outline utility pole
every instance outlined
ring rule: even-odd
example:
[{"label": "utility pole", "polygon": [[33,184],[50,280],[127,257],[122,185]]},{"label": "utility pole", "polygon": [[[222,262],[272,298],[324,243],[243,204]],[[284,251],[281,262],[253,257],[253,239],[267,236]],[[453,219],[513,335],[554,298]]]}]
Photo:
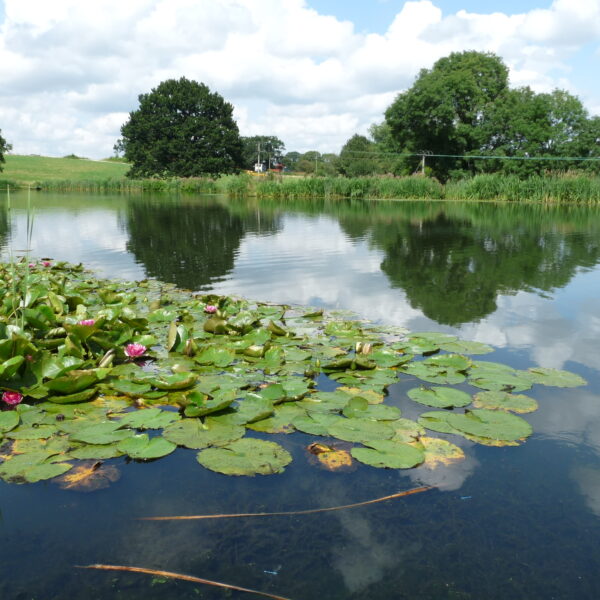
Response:
[{"label": "utility pole", "polygon": [[421,173],[424,177],[425,175],[425,154],[422,155],[421,168]]}]

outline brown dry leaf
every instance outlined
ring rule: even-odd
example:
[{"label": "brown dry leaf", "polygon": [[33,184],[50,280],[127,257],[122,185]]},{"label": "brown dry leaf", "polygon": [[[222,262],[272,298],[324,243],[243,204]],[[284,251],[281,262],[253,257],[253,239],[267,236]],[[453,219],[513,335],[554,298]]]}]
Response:
[{"label": "brown dry leaf", "polygon": [[345,471],[352,470],[356,467],[348,449],[345,449],[340,446],[330,446],[320,443],[313,443],[306,448],[310,454],[308,460],[312,463],[330,471]]},{"label": "brown dry leaf", "polygon": [[56,480],[62,489],[66,489],[85,492],[89,492],[94,491],[108,487],[111,483],[116,482],[120,477],[120,472],[114,465],[105,465],[100,461],[90,461],[73,468],[67,473]]},{"label": "brown dry leaf", "polygon": [[445,440],[431,437],[423,436],[418,440],[425,450],[425,461],[422,465],[430,469],[434,469],[440,465],[450,465],[465,458],[465,454],[461,448]]}]

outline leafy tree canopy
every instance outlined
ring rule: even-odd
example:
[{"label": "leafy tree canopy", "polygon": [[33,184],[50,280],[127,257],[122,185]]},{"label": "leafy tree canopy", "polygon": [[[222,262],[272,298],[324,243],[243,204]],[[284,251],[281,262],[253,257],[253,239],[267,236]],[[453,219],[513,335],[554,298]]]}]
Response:
[{"label": "leafy tree canopy", "polygon": [[355,133],[344,145],[340,153],[339,162],[339,169],[341,174],[351,177],[357,177],[371,175],[379,171],[379,166],[376,152],[375,144],[366,137]]},{"label": "leafy tree canopy", "polygon": [[4,154],[8,152],[12,149],[12,146],[6,142],[6,140],[2,137],[1,133],[1,129],[0,132],[0,171],[2,171],[2,163],[6,163],[5,162]]},{"label": "leafy tree canopy", "polygon": [[217,93],[212,93],[206,85],[183,77],[178,80],[170,79],[162,82],[149,93],[139,95],[139,109],[130,112],[129,119],[121,128],[122,139],[114,146],[123,150],[125,158],[133,165],[127,175],[134,177],[163,176],[180,176],[185,177],[234,172],[242,159],[242,145],[237,125],[233,118],[233,106]]},{"label": "leafy tree canopy", "polygon": [[252,170],[258,159],[259,145],[260,149],[261,162],[267,162],[269,158],[278,160],[281,159],[285,151],[285,144],[278,138],[274,136],[253,136],[249,137],[242,137],[243,148],[241,168]]},{"label": "leafy tree canopy", "polygon": [[[479,147],[481,143],[479,127],[483,112],[488,105],[496,101],[508,87],[508,70],[500,58],[493,54],[472,51],[451,54],[437,61],[431,69],[423,69],[410,89],[400,94],[385,113],[387,123],[398,146],[411,153],[429,153],[451,155],[463,155]],[[445,180],[451,170],[462,166],[457,159],[450,158],[436,161],[435,175]],[[413,168],[417,165],[419,159],[415,157]]]}]

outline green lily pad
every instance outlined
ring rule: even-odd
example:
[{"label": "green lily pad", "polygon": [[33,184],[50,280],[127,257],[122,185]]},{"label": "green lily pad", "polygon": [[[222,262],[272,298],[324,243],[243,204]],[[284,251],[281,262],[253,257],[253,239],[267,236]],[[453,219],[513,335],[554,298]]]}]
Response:
[{"label": "green lily pad", "polygon": [[189,417],[199,417],[223,410],[232,404],[236,398],[235,392],[227,390],[224,391],[218,390],[212,393],[215,395],[211,398],[199,392],[195,391],[188,395],[188,399],[191,403],[185,408],[185,414]]},{"label": "green lily pad", "polygon": [[529,413],[537,410],[538,404],[535,400],[525,395],[517,394],[511,394],[507,392],[495,391],[484,391],[475,395],[473,405],[477,408],[482,408],[494,410],[498,409],[508,411],[519,413]]},{"label": "green lily pad", "polygon": [[101,460],[105,460],[122,456],[124,453],[119,450],[117,446],[118,443],[113,443],[111,444],[85,444],[69,451],[69,456],[76,459],[83,460],[88,460],[92,459]]},{"label": "green lily pad", "polygon": [[388,424],[394,429],[394,435],[391,439],[395,441],[409,442],[413,442],[420,437],[425,435],[425,429],[416,422],[405,418],[401,418]]},{"label": "green lily pad", "polygon": [[305,414],[301,414],[293,418],[292,423],[296,430],[312,435],[325,436],[329,436],[329,428],[335,423],[343,418],[337,415],[315,412],[313,413]]},{"label": "green lily pad", "polygon": [[47,382],[45,385],[49,390],[58,394],[74,394],[86,389],[95,384],[98,380],[98,374],[93,370],[72,370],[66,375]]},{"label": "green lily pad", "polygon": [[3,412],[0,412],[0,433],[8,432],[18,426],[20,420],[20,416],[18,412],[14,411],[7,411]]},{"label": "green lily pad", "polygon": [[386,468],[405,469],[414,467],[421,463],[426,459],[423,450],[406,443],[386,440],[365,442],[366,448],[351,448],[351,454],[355,459],[365,464],[379,468]]},{"label": "green lily pad", "polygon": [[151,391],[152,387],[149,383],[136,383],[126,380],[117,380],[110,383],[110,387],[119,393],[129,397],[138,398]]},{"label": "green lily pad", "polygon": [[444,342],[440,344],[440,349],[449,352],[473,355],[485,354],[493,352],[493,348],[487,344],[471,341],[466,341],[458,339],[459,340]]},{"label": "green lily pad", "polygon": [[187,389],[193,386],[197,382],[198,378],[197,374],[183,372],[185,373],[177,373],[159,378],[157,377],[153,377],[145,379],[144,382],[148,383],[160,390],[165,390],[170,391]]},{"label": "green lily pad", "polygon": [[195,357],[195,361],[203,365],[212,365],[223,368],[232,364],[236,359],[236,354],[234,350],[215,346],[212,346],[205,349]]},{"label": "green lily pad", "polygon": [[265,419],[274,414],[274,407],[272,401],[253,394],[248,394],[244,399],[239,400],[236,408],[237,422],[241,424],[251,423]]},{"label": "green lily pad", "polygon": [[514,441],[528,437],[533,432],[530,424],[520,417],[503,411],[495,411],[484,409],[477,409],[468,412],[463,415],[459,414],[450,414],[448,418],[448,423],[457,430],[471,435],[496,440]]},{"label": "green lily pad", "polygon": [[140,409],[134,412],[127,413],[118,421],[121,425],[121,428],[128,427],[134,429],[161,429],[180,419],[180,417],[177,413],[170,411],[166,411],[156,408]]},{"label": "green lily pad", "polygon": [[421,404],[432,407],[439,408],[464,407],[468,405],[473,401],[470,395],[462,391],[446,387],[430,387],[420,386],[422,387],[410,389],[407,394],[412,400]]},{"label": "green lily pad", "polygon": [[418,424],[423,427],[430,430],[442,433],[445,433],[461,435],[461,432],[451,425],[448,418],[454,414],[452,412],[444,411],[430,411],[421,414],[418,419]]},{"label": "green lily pad", "polygon": [[284,467],[292,461],[291,455],[277,443],[254,439],[241,439],[220,448],[210,448],[199,452],[197,460],[201,465],[211,470],[228,475],[240,475],[252,476],[257,474],[266,475],[284,472]]},{"label": "green lily pad", "polygon": [[412,375],[420,379],[431,383],[448,384],[458,384],[463,382],[466,378],[463,373],[448,367],[432,364],[427,364],[422,361],[420,362],[415,362],[404,365],[400,368],[407,374]]},{"label": "green lily pad", "polygon": [[70,439],[74,441],[83,442],[89,444],[109,444],[121,441],[128,437],[134,435],[134,432],[128,429],[124,430],[120,428],[122,424],[118,421],[112,421],[108,422],[104,421],[82,426],[70,434]]},{"label": "green lily pad", "polygon": [[252,430],[267,433],[292,433],[294,430],[293,422],[296,417],[307,414],[302,408],[294,404],[284,404],[275,406],[273,416],[247,424],[247,428]]},{"label": "green lily pad", "polygon": [[146,434],[140,434],[125,439],[117,444],[118,450],[128,455],[133,459],[144,460],[160,458],[173,452],[178,446],[162,437],[155,437],[151,438]]},{"label": "green lily pad", "polygon": [[55,462],[57,460],[52,453],[44,451],[23,454],[14,456],[4,461],[0,466],[0,477],[6,481],[14,483],[34,483],[39,481],[53,478],[62,474],[69,470],[73,466],[67,463]]},{"label": "green lily pad", "polygon": [[90,401],[97,393],[97,390],[94,388],[90,388],[73,394],[56,396],[50,396],[46,399],[50,402],[57,404],[71,404]]},{"label": "green lily pad", "polygon": [[392,421],[398,419],[401,414],[400,409],[394,406],[390,406],[381,404],[377,405],[370,405],[366,399],[359,396],[355,396],[349,400],[343,411],[344,416],[351,418],[370,419],[380,421]]},{"label": "green lily pad", "polygon": [[587,381],[578,375],[568,371],[549,368],[535,367],[521,373],[522,377],[529,380],[533,383],[549,386],[568,388],[569,387],[576,387],[586,385]]},{"label": "green lily pad", "polygon": [[350,442],[366,442],[376,440],[391,439],[394,435],[394,429],[388,424],[383,422],[360,418],[346,418],[338,421],[328,428],[329,435],[338,439]]},{"label": "green lily pad", "polygon": [[239,425],[223,424],[207,419],[203,424],[200,419],[192,418],[185,418],[170,425],[163,430],[163,437],[172,443],[194,449],[199,449],[206,448],[210,446],[220,446],[243,437],[245,433],[245,428]]},{"label": "green lily pad", "polygon": [[8,438],[18,440],[30,440],[45,439],[49,438],[58,431],[57,427],[50,425],[24,426],[23,425],[3,434]]}]

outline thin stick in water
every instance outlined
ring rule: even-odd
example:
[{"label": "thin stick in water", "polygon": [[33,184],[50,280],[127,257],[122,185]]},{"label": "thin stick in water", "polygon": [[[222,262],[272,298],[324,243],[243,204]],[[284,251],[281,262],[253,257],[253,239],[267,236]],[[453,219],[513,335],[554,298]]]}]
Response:
[{"label": "thin stick in water", "polygon": [[279,512],[241,513],[233,514],[194,515],[186,516],[141,517],[140,520],[158,521],[173,520],[191,520],[210,519],[233,518],[262,516],[260,517],[271,516],[296,515],[310,514],[361,507],[422,492],[433,489],[433,485],[420,487],[371,500],[346,505],[324,508],[295,511]]},{"label": "thin stick in water", "polygon": [[76,566],[76,568],[87,569],[91,569],[132,572],[153,575],[155,576],[181,580],[213,586],[222,588],[232,590],[250,593],[277,600],[290,600],[289,598],[238,586],[209,580],[193,576],[166,571],[150,569],[139,567],[112,565],[94,564],[85,566]]}]

